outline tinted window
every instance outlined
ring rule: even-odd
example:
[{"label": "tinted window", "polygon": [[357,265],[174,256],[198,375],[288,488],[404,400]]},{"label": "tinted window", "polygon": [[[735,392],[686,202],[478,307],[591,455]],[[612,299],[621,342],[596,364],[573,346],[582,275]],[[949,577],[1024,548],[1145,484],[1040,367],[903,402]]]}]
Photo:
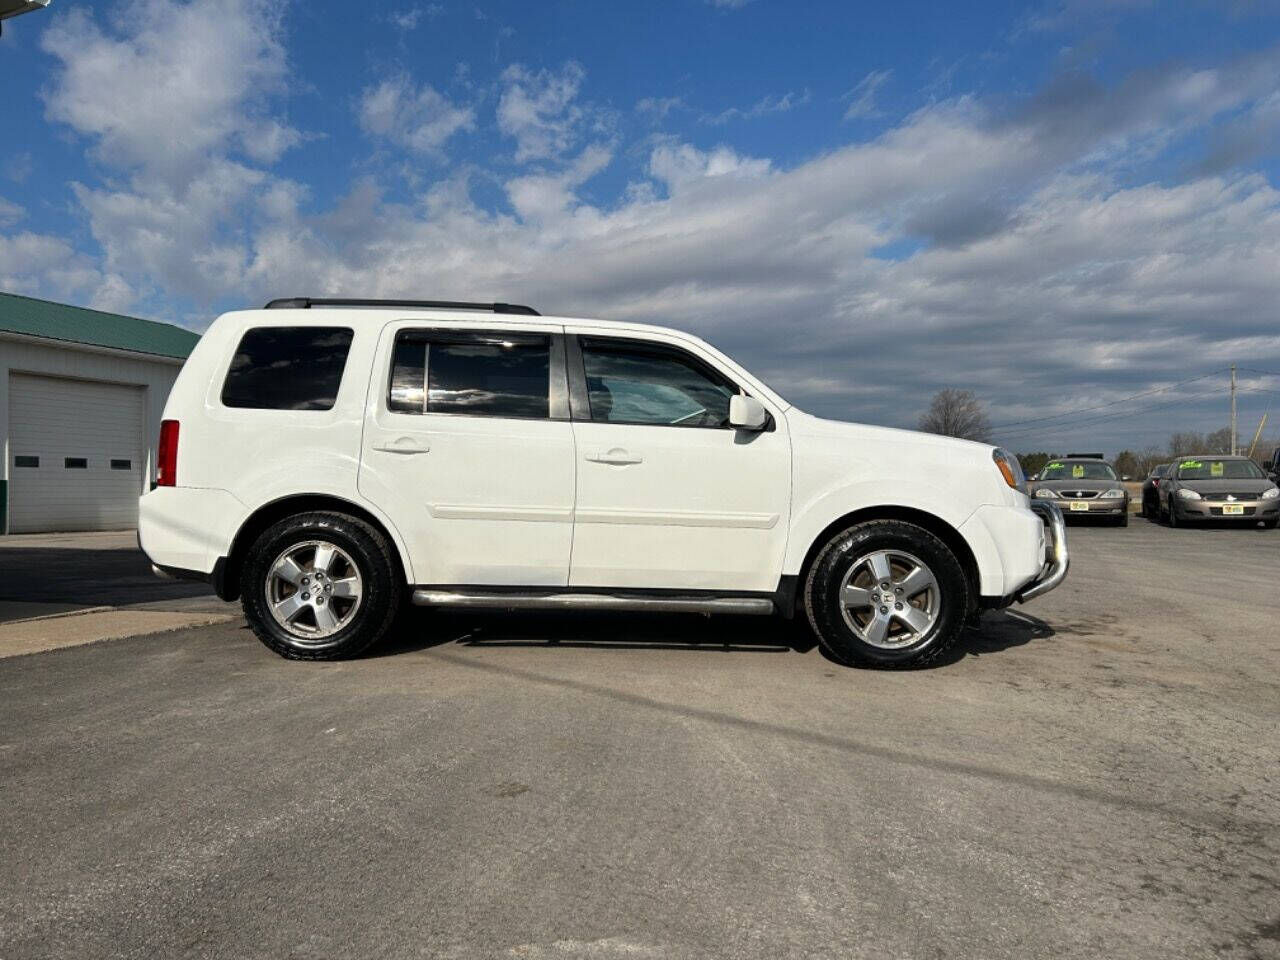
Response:
[{"label": "tinted window", "polygon": [[583,340],[582,349],[592,420],[638,424],[720,427],[728,423],[730,398],[738,391],[734,385],[694,359],[678,351],[613,343]]},{"label": "tinted window", "polygon": [[230,367],[222,392],[224,406],[242,408],[306,410],[328,410],[334,406],[353,335],[350,328],[320,327],[262,327],[247,331],[241,341]]},{"label": "tinted window", "polygon": [[389,398],[389,409],[413,413],[445,413],[500,417],[543,418],[549,417],[550,371],[550,339],[545,336],[499,334],[503,339],[449,337],[410,332],[398,336],[394,351]]}]

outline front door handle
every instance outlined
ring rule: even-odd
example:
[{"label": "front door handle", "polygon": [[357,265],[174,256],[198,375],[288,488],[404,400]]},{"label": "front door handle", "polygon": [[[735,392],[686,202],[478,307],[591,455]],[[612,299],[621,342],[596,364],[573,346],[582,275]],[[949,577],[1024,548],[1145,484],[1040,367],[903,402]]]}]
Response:
[{"label": "front door handle", "polygon": [[400,437],[393,441],[387,442],[375,443],[372,448],[377,451],[401,454],[414,454],[425,453],[430,450],[430,444],[425,441],[416,441],[408,437]]},{"label": "front door handle", "polygon": [[592,462],[616,465],[622,465],[637,464],[642,462],[642,457],[619,447],[615,447],[605,451],[590,452],[584,455],[585,460]]}]

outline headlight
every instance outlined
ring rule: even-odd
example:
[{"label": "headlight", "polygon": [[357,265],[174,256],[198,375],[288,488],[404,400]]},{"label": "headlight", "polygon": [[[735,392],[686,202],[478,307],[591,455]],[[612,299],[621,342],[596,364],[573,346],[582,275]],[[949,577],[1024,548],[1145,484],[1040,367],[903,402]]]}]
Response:
[{"label": "headlight", "polygon": [[1280,496],[1280,488],[1274,487],[1262,493],[1261,499],[1274,499]]},{"label": "headlight", "polygon": [[1013,455],[1001,449],[995,449],[992,455],[993,459],[1008,487],[1027,493],[1025,477],[1018,461]]},{"label": "headlight", "polygon": [[1051,489],[1041,488],[1036,491],[1035,496],[1036,498],[1045,499],[1053,499],[1058,497],[1057,493]]},{"label": "headlight", "polygon": [[1188,488],[1180,488],[1177,492],[1177,494],[1180,498],[1190,500],[1197,500],[1202,499],[1201,495],[1195,491]]},{"label": "headlight", "polygon": [[1099,498],[1106,499],[1114,499],[1123,498],[1126,492],[1122,489],[1108,489],[1101,494]]}]

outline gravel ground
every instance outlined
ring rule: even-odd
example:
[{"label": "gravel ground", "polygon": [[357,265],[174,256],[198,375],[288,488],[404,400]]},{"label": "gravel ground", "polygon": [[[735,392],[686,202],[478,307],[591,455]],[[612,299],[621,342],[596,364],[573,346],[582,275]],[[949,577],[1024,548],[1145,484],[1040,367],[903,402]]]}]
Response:
[{"label": "gravel ground", "polygon": [[288,664],[262,648],[240,622],[0,660],[0,959],[35,957],[751,957],[982,958],[1280,956],[1280,589],[1280,532],[1164,529],[1136,519],[1128,529],[1072,527],[1073,571],[1062,589],[1028,606],[988,617],[951,661],[927,672],[881,673],[838,668],[780,620],[416,614],[382,655],[343,664]]}]

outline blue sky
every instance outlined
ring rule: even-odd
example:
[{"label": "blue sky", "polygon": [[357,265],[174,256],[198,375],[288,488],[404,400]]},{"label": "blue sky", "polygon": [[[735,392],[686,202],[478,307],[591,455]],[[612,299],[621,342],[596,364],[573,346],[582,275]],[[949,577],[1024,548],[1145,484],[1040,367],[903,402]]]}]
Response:
[{"label": "blue sky", "polygon": [[[1239,362],[1243,429],[1280,393],[1280,330],[1280,5],[1264,0],[1062,0],[1034,4],[705,2],[367,3],[165,0],[89,4],[57,0],[47,9],[9,22],[0,41],[0,79],[6,91],[0,158],[0,289],[173,320],[198,329],[218,312],[282,295],[330,293],[517,300],[554,312],[671,323],[708,336],[814,413],[911,426],[933,390],[953,385],[977,390],[1014,449],[1159,444],[1174,429],[1212,429],[1225,423],[1225,376],[1173,385]],[[1084,415],[1075,412],[1149,390],[1163,391]]]}]

